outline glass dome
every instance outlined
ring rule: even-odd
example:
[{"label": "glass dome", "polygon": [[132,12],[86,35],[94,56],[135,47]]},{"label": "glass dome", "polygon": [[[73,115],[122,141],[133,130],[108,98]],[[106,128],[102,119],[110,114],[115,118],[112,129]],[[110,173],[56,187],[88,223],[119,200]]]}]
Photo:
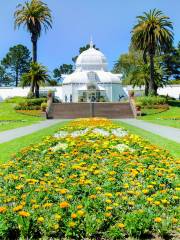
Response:
[{"label": "glass dome", "polygon": [[102,70],[107,71],[107,66],[108,66],[106,57],[105,56],[102,52],[99,51],[94,48],[93,49],[93,44],[91,44],[89,49],[80,54],[78,58],[77,57],[76,66],[76,70],[79,71],[99,71],[97,70],[102,71]]}]

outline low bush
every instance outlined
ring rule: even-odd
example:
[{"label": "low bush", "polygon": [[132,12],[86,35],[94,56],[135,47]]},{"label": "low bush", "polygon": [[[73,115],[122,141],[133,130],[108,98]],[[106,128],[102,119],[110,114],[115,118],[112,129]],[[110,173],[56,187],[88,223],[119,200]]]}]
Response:
[{"label": "low bush", "polygon": [[42,103],[46,103],[47,99],[45,98],[39,98],[37,99],[27,99],[24,101],[20,102],[15,106],[15,110],[39,110],[41,109],[41,105]]},{"label": "low bush", "polygon": [[145,107],[152,107],[158,105],[163,105],[167,104],[167,99],[165,97],[155,96],[144,96],[142,97],[137,97],[136,99],[136,103],[138,106]]},{"label": "low bush", "polygon": [[47,103],[44,103],[44,101],[41,105],[41,109],[44,113],[45,112],[47,107]]}]

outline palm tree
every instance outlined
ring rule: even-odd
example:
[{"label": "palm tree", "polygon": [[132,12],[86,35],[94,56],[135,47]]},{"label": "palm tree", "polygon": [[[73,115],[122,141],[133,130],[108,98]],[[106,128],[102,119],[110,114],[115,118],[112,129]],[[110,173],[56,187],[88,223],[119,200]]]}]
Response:
[{"label": "palm tree", "polygon": [[[49,28],[52,28],[52,20],[51,11],[45,3],[40,0],[31,0],[30,2],[26,2],[23,4],[25,5],[21,4],[18,5],[14,15],[15,19],[15,28],[19,27],[22,25],[24,25],[31,36],[31,39],[33,47],[32,53],[33,57],[33,62],[37,62],[37,42],[40,37],[42,32],[42,28],[44,28],[46,32]],[[35,87],[32,82],[31,85],[31,91],[34,95],[34,87]]]},{"label": "palm tree", "polygon": [[134,47],[138,50],[142,50],[144,54],[144,59],[146,59],[146,54],[148,54],[150,59],[150,75],[149,88],[149,92],[152,96],[157,94],[157,89],[155,81],[155,77],[154,60],[155,54],[160,54],[160,53],[165,51],[172,45],[173,37],[173,26],[171,21],[169,21],[169,17],[163,15],[163,14],[160,10],[154,9],[155,10],[151,10],[147,13],[145,11],[143,16],[137,16],[138,22],[134,27],[132,31],[132,38],[131,40]]},{"label": "palm tree", "polygon": [[36,90],[35,93],[35,97],[39,98],[39,87],[40,85],[44,85],[47,81],[48,83],[50,78],[49,75],[47,73],[47,68],[42,65],[35,62],[32,62],[30,67],[30,71],[28,73],[24,73],[21,78],[21,86],[23,87],[28,86],[33,83],[33,86],[34,84]]}]

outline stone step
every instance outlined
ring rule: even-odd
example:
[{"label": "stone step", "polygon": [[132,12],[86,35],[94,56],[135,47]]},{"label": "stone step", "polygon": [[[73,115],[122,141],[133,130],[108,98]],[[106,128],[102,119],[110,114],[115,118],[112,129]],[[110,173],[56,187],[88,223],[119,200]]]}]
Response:
[{"label": "stone step", "polygon": [[114,119],[121,118],[134,118],[133,113],[131,107],[129,103],[60,103],[53,103],[51,107],[50,111],[48,115],[49,118],[62,119],[84,118],[91,117],[95,117],[116,118]]}]

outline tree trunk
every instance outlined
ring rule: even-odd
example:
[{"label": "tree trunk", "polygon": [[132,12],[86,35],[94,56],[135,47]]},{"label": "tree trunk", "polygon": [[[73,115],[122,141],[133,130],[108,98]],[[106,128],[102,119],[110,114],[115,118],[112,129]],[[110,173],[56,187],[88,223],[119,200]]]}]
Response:
[{"label": "tree trunk", "polygon": [[[32,34],[31,38],[32,44],[32,54],[33,62],[36,63],[37,61],[37,38],[36,34]],[[37,89],[35,89],[36,87],[35,81],[33,81],[35,80],[31,81],[30,93],[31,92],[33,96],[35,95],[35,91],[37,91]]]},{"label": "tree trunk", "polygon": [[18,85],[19,75],[18,70],[17,68],[16,71],[15,82],[16,88]]},{"label": "tree trunk", "polygon": [[148,80],[145,80],[145,96],[148,96],[149,94],[149,84]]},{"label": "tree trunk", "polygon": [[154,66],[154,54],[151,53],[150,56],[150,75],[149,90],[149,94],[152,95],[157,95],[157,93],[155,85],[156,85],[155,82]]},{"label": "tree trunk", "polygon": [[37,82],[36,81],[35,88],[35,97],[38,98],[39,98],[39,86]]}]

